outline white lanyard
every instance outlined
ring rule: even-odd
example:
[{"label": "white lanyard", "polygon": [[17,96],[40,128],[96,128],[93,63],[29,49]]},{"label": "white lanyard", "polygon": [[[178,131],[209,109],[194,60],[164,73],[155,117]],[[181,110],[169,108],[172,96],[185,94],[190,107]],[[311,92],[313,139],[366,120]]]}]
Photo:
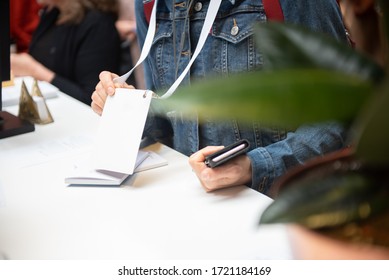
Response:
[{"label": "white lanyard", "polygon": [[[170,97],[174,92],[184,78],[187,73],[203,47],[210,31],[213,23],[215,19],[222,0],[210,0],[210,2],[204,23],[200,35],[199,40],[193,55],[185,69],[167,91],[165,94],[158,98],[163,99]],[[153,40],[155,35],[156,27],[156,14],[157,0],[155,0],[152,11],[149,26],[143,47],[141,53],[140,57],[138,61],[132,69],[122,76],[114,80],[115,82],[120,83],[124,83],[127,79],[132,73],[136,67],[142,63],[147,56],[151,48]]]}]

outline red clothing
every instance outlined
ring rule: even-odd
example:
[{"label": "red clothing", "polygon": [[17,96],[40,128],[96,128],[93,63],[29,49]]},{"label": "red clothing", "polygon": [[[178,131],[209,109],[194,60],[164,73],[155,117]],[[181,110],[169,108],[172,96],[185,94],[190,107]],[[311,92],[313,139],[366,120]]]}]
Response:
[{"label": "red clothing", "polygon": [[41,7],[35,0],[11,0],[10,3],[10,32],[11,38],[16,45],[17,52],[27,52],[31,40],[32,34],[36,28],[39,22],[39,11]]}]

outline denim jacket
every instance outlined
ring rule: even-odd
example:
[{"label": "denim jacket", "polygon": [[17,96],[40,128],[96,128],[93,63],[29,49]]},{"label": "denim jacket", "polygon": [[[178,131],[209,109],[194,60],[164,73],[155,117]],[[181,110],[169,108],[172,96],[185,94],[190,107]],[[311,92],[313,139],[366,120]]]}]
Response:
[{"label": "denim jacket", "polygon": [[[159,141],[170,139],[174,149],[188,156],[200,149],[210,145],[228,145],[242,138],[249,140],[252,149],[248,154],[252,164],[252,176],[251,188],[267,194],[274,180],[283,174],[291,167],[302,163],[308,159],[341,148],[344,144],[344,130],[339,124],[331,123],[301,127],[293,131],[277,127],[266,127],[257,122],[241,124],[237,120],[215,121],[203,115],[201,124],[196,115],[192,119],[184,118],[178,109],[167,114],[166,119],[150,115],[145,128],[145,134]],[[223,0],[205,45],[181,85],[215,76],[227,76],[232,73],[255,70],[262,67],[262,55],[255,49],[253,35],[253,23],[267,21],[261,0]],[[159,0],[157,10],[157,28],[152,47],[144,65],[147,88],[162,93],[171,86],[188,63],[197,43],[210,0],[193,0],[191,13],[187,13],[191,0]],[[318,31],[326,33],[344,42],[347,40],[340,12],[335,0],[280,0],[286,22],[304,25]],[[151,0],[136,0],[136,16],[139,41],[142,47],[147,31],[148,25],[144,11],[144,4]]]}]

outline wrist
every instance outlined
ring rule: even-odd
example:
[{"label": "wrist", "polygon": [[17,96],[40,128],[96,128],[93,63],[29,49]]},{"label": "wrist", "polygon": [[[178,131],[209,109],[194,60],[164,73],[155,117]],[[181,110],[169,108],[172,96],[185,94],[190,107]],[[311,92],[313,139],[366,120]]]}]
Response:
[{"label": "wrist", "polygon": [[37,79],[37,80],[44,81],[51,83],[55,76],[55,73],[41,64],[39,62],[36,68],[34,66],[33,77]]}]

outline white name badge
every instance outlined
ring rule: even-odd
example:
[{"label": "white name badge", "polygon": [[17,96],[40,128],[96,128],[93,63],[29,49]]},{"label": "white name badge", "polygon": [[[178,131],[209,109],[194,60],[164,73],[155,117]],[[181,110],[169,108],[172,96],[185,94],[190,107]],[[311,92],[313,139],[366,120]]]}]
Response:
[{"label": "white name badge", "polygon": [[[150,104],[151,98],[156,96],[152,91],[117,88],[114,96],[108,97],[101,118],[95,148],[92,154],[92,165],[95,170],[105,170],[129,174],[133,173],[146,119]],[[173,84],[163,96],[159,97],[161,99],[170,97],[183,79],[201,50],[207,38],[222,0],[211,0],[197,46],[188,65]],[[132,69],[120,77],[114,79],[114,83],[124,83],[138,65],[142,63],[147,56],[151,47],[156,28],[156,14],[157,0],[156,0],[152,12],[150,24],[141,53],[139,60]]]},{"label": "white name badge", "polygon": [[146,119],[149,109],[153,91],[132,89],[117,88],[114,95],[107,98],[100,121],[97,133],[96,142],[91,156],[92,162],[91,166],[97,170],[105,170],[129,174],[133,173]]}]

